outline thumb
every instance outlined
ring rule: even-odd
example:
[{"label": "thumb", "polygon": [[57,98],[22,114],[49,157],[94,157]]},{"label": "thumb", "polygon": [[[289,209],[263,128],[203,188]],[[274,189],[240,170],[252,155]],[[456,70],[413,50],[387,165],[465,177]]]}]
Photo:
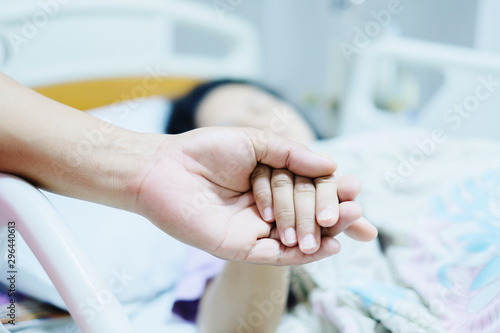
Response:
[{"label": "thumb", "polygon": [[285,168],[297,175],[313,178],[330,175],[335,171],[337,166],[336,162],[327,157],[315,153],[304,145],[300,143],[286,139],[271,132],[254,129],[244,129],[245,133],[249,138],[252,143],[257,161],[258,163],[265,164],[274,168]]}]

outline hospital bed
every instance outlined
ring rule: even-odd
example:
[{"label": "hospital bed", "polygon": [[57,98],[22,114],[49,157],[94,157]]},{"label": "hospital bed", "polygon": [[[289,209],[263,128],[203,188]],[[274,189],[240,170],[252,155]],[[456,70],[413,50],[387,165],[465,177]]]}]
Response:
[{"label": "hospital bed", "polygon": [[[372,42],[371,46],[361,51],[353,66],[342,105],[341,116],[341,134],[353,133],[365,130],[411,127],[431,128],[443,125],[442,115],[455,104],[464,102],[467,97],[474,96],[477,85],[481,83],[480,78],[487,79],[492,76],[496,82],[500,81],[500,57],[496,54],[463,47],[409,39],[388,35]],[[387,84],[400,85],[394,73],[402,69],[418,71],[422,70],[433,71],[441,77],[441,83],[431,97],[411,112],[392,112],[376,106],[377,89]],[[479,136],[500,139],[497,129],[492,119],[499,120],[497,107],[500,102],[500,92],[497,88],[488,98],[479,101],[480,105],[474,111],[475,115],[453,132],[458,136],[475,137]]]},{"label": "hospital bed", "polygon": [[[81,110],[87,110],[132,99],[159,96],[170,99],[180,96],[202,81],[217,77],[257,78],[260,70],[258,41],[254,30],[248,23],[227,15],[223,21],[211,7],[179,1],[118,1],[108,0],[98,2],[78,1],[66,2],[60,1],[48,2],[24,1],[12,3],[3,3],[0,12],[0,70],[18,81],[55,100]],[[1,245],[4,255],[7,248],[7,222],[16,221],[17,245],[19,251],[25,241],[57,289],[72,317],[83,332],[134,332],[132,326],[121,306],[67,224],[44,194],[22,179],[11,175],[0,174],[0,215],[4,238]],[[182,52],[179,30],[202,35],[195,37],[202,42],[206,35],[222,46],[216,55],[201,52]],[[90,321],[82,315],[81,306],[89,299],[100,299],[105,294],[109,299]],[[153,122],[160,120],[142,107],[145,117],[154,117]],[[29,284],[24,284],[24,292],[31,291]],[[21,258],[19,263],[27,262],[28,258]],[[24,273],[19,269],[20,281]],[[117,115],[111,111],[110,116]]]},{"label": "hospital bed", "polygon": [[[201,81],[218,76],[258,78],[260,69],[257,37],[251,27],[231,16],[222,21],[207,7],[177,2],[129,2],[107,1],[102,3],[74,2],[60,7],[50,22],[16,52],[9,45],[7,32],[22,29],[13,17],[21,18],[33,14],[33,7],[26,4],[15,4],[0,13],[0,24],[4,46],[0,48],[2,70],[19,81],[54,99],[83,110],[93,109],[96,116],[120,118],[113,108],[101,108],[133,97],[164,96],[174,99]],[[80,236],[85,230],[74,225],[70,227],[62,218],[74,207],[68,208],[66,199],[39,191],[21,179],[8,175],[0,175],[0,216],[3,224],[13,220],[17,222],[18,230],[46,271],[81,330],[85,332],[133,332],[133,326],[116,297],[112,297],[95,319],[88,323],[79,311],[79,305],[89,298],[97,299],[103,291],[109,291],[108,280],[102,277],[74,232]],[[325,323],[324,317],[341,322],[349,328],[348,318],[355,318],[357,326],[375,330],[378,320],[397,331],[395,319],[402,321],[400,312],[395,310],[400,302],[414,312],[420,313],[412,332],[433,332],[432,325],[437,319],[427,311],[413,292],[395,285],[396,278],[389,272],[391,264],[382,255],[376,244],[352,244],[341,236],[345,252],[329,261],[305,266],[319,288],[311,293],[309,306],[298,307],[285,323],[280,332],[310,332],[335,331]],[[467,146],[466,155],[480,157],[499,150],[497,145],[484,142],[446,144],[447,155],[430,160],[423,168],[433,174],[430,180],[417,172],[407,179],[402,189],[389,189],[384,179],[384,172],[398,166],[397,155],[414,149],[413,140],[426,138],[425,131],[413,135],[382,138],[377,134],[366,134],[361,140],[351,137],[317,143],[314,147],[341,160],[341,170],[360,175],[365,187],[362,199],[370,217],[383,230],[391,230],[402,239],[416,227],[413,219],[425,198],[416,200],[413,193],[432,193],[437,185],[452,186],[452,177],[461,177],[462,169],[443,168],[436,172],[439,165],[451,168],[457,160],[467,160],[460,149]],[[358,57],[344,107],[343,129],[346,134],[401,125],[411,125],[406,118],[385,113],[374,106],[373,93],[377,77],[374,70],[381,59],[427,64],[444,72],[447,82],[421,115],[431,115],[433,109],[449,105],[462,96],[464,78],[499,70],[498,58],[464,49],[400,39],[385,39],[375,42]],[[171,33],[177,24],[187,24],[231,40],[229,51],[224,57],[178,54],[175,49],[175,34]],[[142,116],[150,119],[146,130],[165,117],[148,111],[151,103],[136,107],[125,121],[130,127]],[[160,79],[154,88],[146,89],[143,80],[156,70]],[[390,153],[384,149],[396,141],[405,147]],[[468,170],[476,167],[479,175],[483,170],[469,159]],[[359,271],[372,280],[367,284],[359,279]],[[91,209],[84,203],[79,203],[81,214]],[[491,158],[489,166],[500,165],[498,158]],[[381,201],[392,203],[389,214]],[[388,291],[375,297],[370,291]],[[101,214],[106,214],[100,207],[91,206]],[[373,309],[375,305],[385,310],[379,313]],[[58,207],[59,214],[46,197]],[[335,304],[329,303],[331,299],[340,300]],[[384,159],[385,164],[372,165]]]}]

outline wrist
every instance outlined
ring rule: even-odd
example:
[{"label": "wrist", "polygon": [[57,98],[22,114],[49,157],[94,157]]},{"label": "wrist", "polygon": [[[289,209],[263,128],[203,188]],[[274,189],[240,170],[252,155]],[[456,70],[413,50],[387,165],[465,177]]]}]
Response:
[{"label": "wrist", "polygon": [[256,264],[246,263],[244,262],[228,261],[226,265],[226,269],[229,275],[237,276],[240,281],[252,282],[253,285],[257,285],[261,283],[268,286],[273,284],[282,285],[280,284],[288,285],[291,271],[290,266],[276,266]]},{"label": "wrist", "polygon": [[170,135],[137,133],[133,132],[129,132],[126,137],[115,143],[117,145],[112,150],[116,154],[113,160],[114,167],[118,171],[121,185],[115,187],[116,195],[120,200],[116,204],[117,207],[151,218],[145,201],[142,197],[144,193],[143,185],[151,171],[161,160],[165,158],[165,151],[173,145],[173,141]]}]

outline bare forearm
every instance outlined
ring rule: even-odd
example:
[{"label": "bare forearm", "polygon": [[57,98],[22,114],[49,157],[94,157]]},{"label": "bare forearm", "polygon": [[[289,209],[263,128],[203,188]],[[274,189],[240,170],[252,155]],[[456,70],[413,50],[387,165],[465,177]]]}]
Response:
[{"label": "bare forearm", "polygon": [[285,308],[289,285],[289,267],[283,267],[256,265],[237,262],[228,262],[224,270],[209,286],[201,301],[198,323],[202,332],[236,332],[239,327],[246,326],[247,330],[242,328],[243,331],[262,332],[272,332],[276,331]]},{"label": "bare forearm", "polygon": [[145,153],[140,143],[142,136],[111,125],[94,117],[51,100],[32,91],[0,73],[0,157],[0,171],[18,175],[29,180],[38,186],[62,194],[119,207],[131,204],[126,202],[132,195],[137,161],[141,160]]}]

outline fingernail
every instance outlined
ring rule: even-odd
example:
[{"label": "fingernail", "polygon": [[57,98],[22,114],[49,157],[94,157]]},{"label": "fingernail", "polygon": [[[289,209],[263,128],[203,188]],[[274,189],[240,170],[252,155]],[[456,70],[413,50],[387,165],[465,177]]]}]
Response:
[{"label": "fingernail", "polygon": [[312,249],[316,247],[316,240],[314,236],[315,235],[309,234],[303,238],[303,242],[302,245],[303,249]]},{"label": "fingernail", "polygon": [[[337,214],[335,210],[332,208],[326,208],[326,209],[319,213],[318,216],[318,221],[329,221],[334,220],[337,218]],[[335,220],[334,222],[336,222]],[[323,226],[325,226],[324,224]],[[330,226],[329,224],[328,226]]]},{"label": "fingernail", "polygon": [[273,212],[272,208],[268,207],[264,209],[264,219],[267,221],[269,221],[273,219]]},{"label": "fingernail", "polygon": [[284,237],[287,245],[295,244],[297,240],[296,235],[294,228],[289,228],[285,230]]},{"label": "fingernail", "polygon": [[328,220],[333,218],[334,217],[333,212],[334,211],[330,208],[328,208],[324,210],[319,214],[318,215],[318,220]]}]

